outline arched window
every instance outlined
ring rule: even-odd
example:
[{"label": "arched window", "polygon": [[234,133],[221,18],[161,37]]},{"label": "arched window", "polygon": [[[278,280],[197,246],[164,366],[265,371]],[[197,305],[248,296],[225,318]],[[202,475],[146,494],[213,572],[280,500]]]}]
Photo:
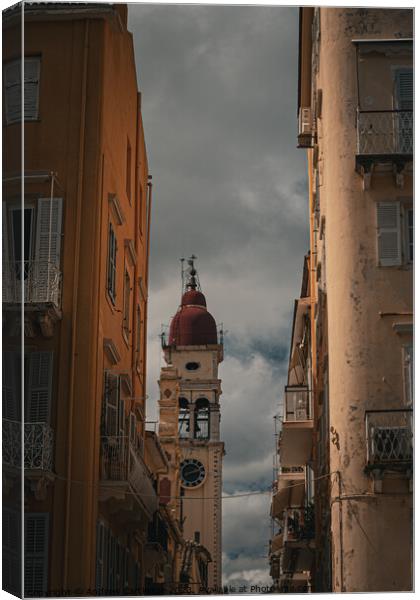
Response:
[{"label": "arched window", "polygon": [[198,398],[195,404],[194,419],[194,435],[195,439],[209,439],[209,422],[210,410],[209,401],[205,398]]},{"label": "arched window", "polygon": [[184,438],[188,438],[190,430],[189,415],[189,404],[187,399],[183,397],[179,397],[179,408],[178,425],[178,429],[179,437]]}]

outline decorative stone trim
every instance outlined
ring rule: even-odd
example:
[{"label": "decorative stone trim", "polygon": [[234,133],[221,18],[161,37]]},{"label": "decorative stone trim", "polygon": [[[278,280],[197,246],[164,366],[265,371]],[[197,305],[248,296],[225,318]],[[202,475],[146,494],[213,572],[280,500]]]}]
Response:
[{"label": "decorative stone trim", "polygon": [[104,349],[108,356],[112,364],[117,364],[120,360],[120,355],[112,339],[108,338],[104,338]]},{"label": "decorative stone trim", "polygon": [[131,397],[133,392],[132,386],[131,376],[127,373],[121,373],[120,376],[120,380],[124,386],[127,392]]},{"label": "decorative stone trim", "polygon": [[110,204],[112,209],[118,225],[122,225],[125,221],[125,217],[118,199],[117,195],[113,193],[109,193],[108,195],[108,199],[109,203]]},{"label": "decorative stone trim", "polygon": [[124,241],[124,245],[128,252],[128,255],[132,266],[135,266],[137,262],[137,258],[133,242],[131,239],[125,239]]},{"label": "decorative stone trim", "polygon": [[145,301],[147,298],[147,293],[144,284],[144,279],[141,275],[138,279],[138,283],[141,295],[143,300]]}]

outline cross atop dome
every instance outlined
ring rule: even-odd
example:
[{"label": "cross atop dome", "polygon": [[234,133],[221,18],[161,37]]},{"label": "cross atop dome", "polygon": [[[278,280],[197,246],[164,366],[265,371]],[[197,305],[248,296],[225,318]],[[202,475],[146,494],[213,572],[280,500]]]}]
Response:
[{"label": "cross atop dome", "polygon": [[194,262],[197,258],[193,253],[187,260],[187,266],[184,271],[183,264],[185,260],[184,258],[181,259],[182,265],[183,292],[183,293],[192,290],[201,290],[201,288],[197,271],[195,267]]},{"label": "cross atop dome", "polygon": [[181,259],[182,267],[182,294],[181,303],[176,313],[171,322],[169,336],[169,346],[175,346],[202,345],[214,344],[218,344],[216,324],[214,319],[207,309],[206,298],[202,292],[196,268],[194,262],[197,257],[194,255],[187,259],[187,265],[184,269],[184,258]]}]

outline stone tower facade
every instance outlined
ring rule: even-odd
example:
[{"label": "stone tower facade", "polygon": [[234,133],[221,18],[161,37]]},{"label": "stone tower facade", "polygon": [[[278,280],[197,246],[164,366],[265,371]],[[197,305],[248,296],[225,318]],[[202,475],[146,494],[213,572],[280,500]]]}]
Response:
[{"label": "stone tower facade", "polygon": [[[221,516],[222,460],[225,445],[220,439],[220,409],[221,381],[218,376],[218,367],[223,358],[223,345],[218,340],[216,324],[211,314],[207,311],[206,300],[200,289],[192,258],[189,263],[181,304],[171,323],[169,337],[163,344],[164,355],[167,366],[163,368],[159,384],[161,389],[160,414],[160,430],[165,430],[173,439],[179,466],[180,501],[177,507],[182,525],[184,538],[205,547],[211,556],[206,577],[209,591],[221,590]],[[167,393],[170,398],[165,399],[164,381],[170,373],[171,385]],[[169,400],[171,410],[162,410]],[[175,402],[172,397],[174,393],[178,395]]]}]

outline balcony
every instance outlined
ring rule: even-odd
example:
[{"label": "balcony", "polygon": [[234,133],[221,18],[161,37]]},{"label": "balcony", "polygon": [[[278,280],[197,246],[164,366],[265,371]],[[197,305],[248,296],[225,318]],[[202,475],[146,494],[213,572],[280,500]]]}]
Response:
[{"label": "balcony", "polygon": [[378,410],[366,411],[365,416],[367,455],[366,471],[378,470],[411,471],[413,460],[413,409],[396,409],[394,410]]},{"label": "balcony", "polygon": [[[54,334],[55,323],[61,318],[61,285],[62,275],[60,269],[56,264],[46,261],[17,261],[11,262],[3,261],[3,282],[2,286],[3,300],[3,308],[13,315],[13,311],[19,310],[23,300],[25,311],[25,337],[35,337],[39,330],[44,337],[51,338]],[[15,336],[19,335],[20,329],[20,318],[18,322],[18,329],[14,318],[5,318],[5,326],[8,331],[8,335]]]},{"label": "balcony", "polygon": [[271,512],[273,518],[279,518],[282,516],[284,509],[294,506],[302,506],[304,502],[305,492],[305,473],[303,467],[284,467],[278,476],[276,493],[273,496]]},{"label": "balcony", "polygon": [[100,500],[109,502],[109,511],[119,513],[127,525],[141,519],[141,515],[135,505],[136,501],[140,505],[149,521],[158,507],[158,500],[151,476],[138,447],[126,436],[107,436],[102,438],[101,471],[101,489]]},{"label": "balcony", "polygon": [[3,303],[8,304],[20,304],[22,300],[22,279],[23,281],[23,302],[26,304],[49,304],[59,309],[61,305],[61,272],[58,266],[50,262],[44,261],[15,261],[13,262],[3,262]]},{"label": "balcony", "polygon": [[284,573],[297,572],[310,571],[313,562],[314,552],[315,523],[314,514],[314,510],[312,506],[301,508],[288,509],[284,511],[284,520],[283,531],[284,547],[282,559],[282,567]]},{"label": "balcony", "polygon": [[363,175],[370,174],[374,164],[383,163],[392,163],[396,168],[397,174],[401,174],[405,165],[413,160],[413,110],[364,111],[359,110],[357,114],[357,141],[356,170]]},{"label": "balcony", "polygon": [[28,470],[33,475],[41,474],[45,472],[51,472],[53,468],[54,433],[51,427],[46,423],[24,423],[3,419],[2,424],[2,441],[3,465],[18,469],[22,468],[22,457],[21,453],[22,443],[22,428],[24,433],[24,456],[23,465],[26,477]]},{"label": "balcony", "polygon": [[280,451],[282,467],[292,467],[296,465],[306,465],[310,458],[312,447],[313,422],[311,393],[307,386],[286,386],[285,390],[283,426],[280,441]]}]

